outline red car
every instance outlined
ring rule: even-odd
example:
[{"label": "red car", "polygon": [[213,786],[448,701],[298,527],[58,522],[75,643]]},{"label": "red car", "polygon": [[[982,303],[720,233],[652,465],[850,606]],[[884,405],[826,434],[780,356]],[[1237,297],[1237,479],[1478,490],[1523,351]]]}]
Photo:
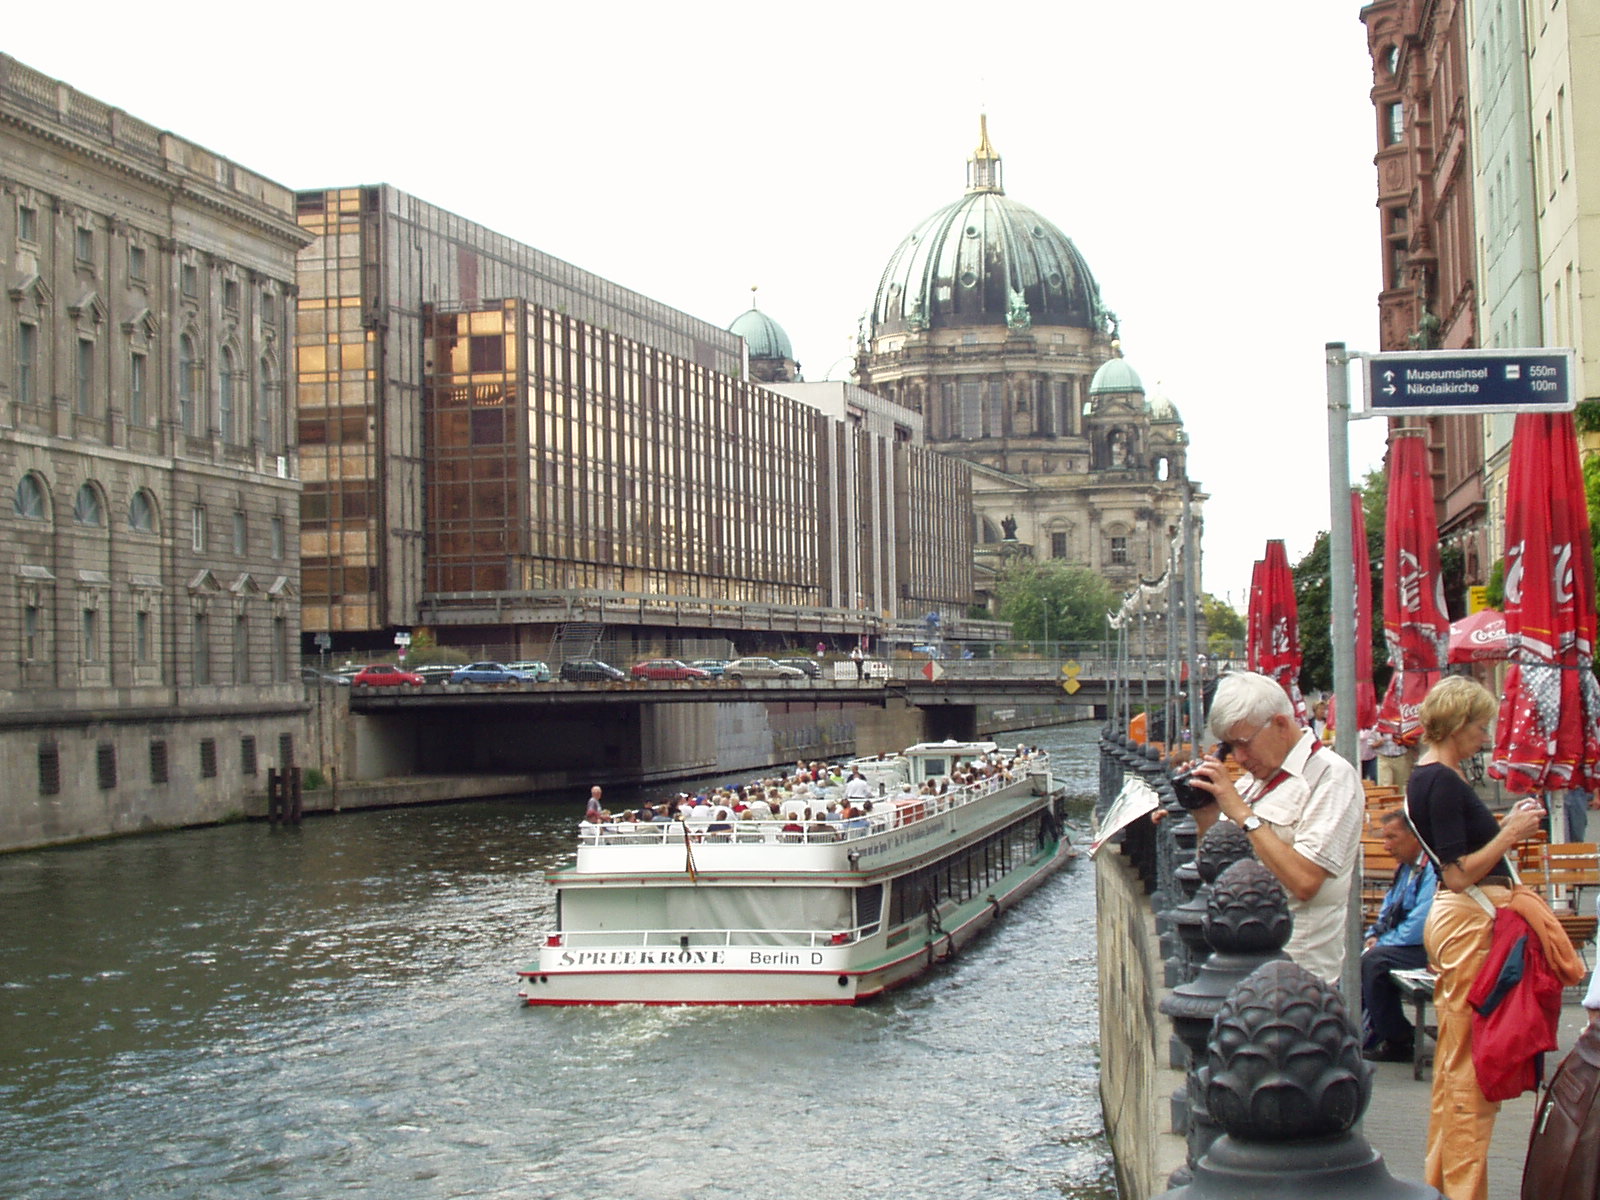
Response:
[{"label": "red car", "polygon": [[353,686],[421,686],[425,683],[421,676],[387,664],[372,664],[361,669],[351,680]]},{"label": "red car", "polygon": [[658,680],[705,680],[711,678],[709,672],[674,659],[659,659],[638,663],[631,668],[631,674],[635,679]]}]

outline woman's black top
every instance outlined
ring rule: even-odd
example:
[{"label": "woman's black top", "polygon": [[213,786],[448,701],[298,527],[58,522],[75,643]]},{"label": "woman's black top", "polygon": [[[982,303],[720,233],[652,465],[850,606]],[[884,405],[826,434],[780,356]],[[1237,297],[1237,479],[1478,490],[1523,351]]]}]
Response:
[{"label": "woman's black top", "polygon": [[[1492,841],[1501,828],[1494,816],[1472,788],[1451,768],[1441,763],[1430,763],[1414,768],[1406,787],[1406,810],[1419,837],[1433,856],[1438,867],[1457,861]],[[1487,870],[1486,875],[1510,876],[1510,869],[1504,858]]]}]

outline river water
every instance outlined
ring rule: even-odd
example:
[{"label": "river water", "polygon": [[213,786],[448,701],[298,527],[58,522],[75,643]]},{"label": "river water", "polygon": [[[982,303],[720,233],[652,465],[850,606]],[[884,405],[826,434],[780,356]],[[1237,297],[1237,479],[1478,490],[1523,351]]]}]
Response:
[{"label": "river water", "polygon": [[[1116,1197],[1098,1105],[1093,873],[1084,859],[1056,876],[950,964],[872,1004],[854,1009],[521,1009],[514,969],[529,958],[554,906],[542,872],[568,859],[583,798],[566,803],[503,801],[314,818],[297,830],[243,823],[0,858],[0,1196],[9,1200],[381,1196],[386,1200],[446,1198],[883,1198]],[[1084,724],[1004,736],[1050,747],[1069,792],[1091,798],[1096,777],[1095,730]]]}]

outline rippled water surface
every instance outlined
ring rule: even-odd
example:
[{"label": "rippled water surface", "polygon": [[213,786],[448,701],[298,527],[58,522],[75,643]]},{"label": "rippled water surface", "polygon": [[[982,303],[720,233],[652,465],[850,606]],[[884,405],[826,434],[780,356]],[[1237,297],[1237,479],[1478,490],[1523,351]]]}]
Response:
[{"label": "rippled water surface", "polygon": [[[520,1009],[514,973],[554,914],[542,871],[568,858],[581,797],[569,803],[480,803],[313,819],[296,831],[244,824],[0,858],[0,1197],[324,1198],[329,1196],[578,1198],[1115,1197],[1098,1105],[1092,873],[1084,861],[1058,875],[953,962],[874,1004],[855,1009]],[[1095,783],[1094,730],[1081,725],[1015,735],[1051,747],[1070,791],[1089,796]]]}]

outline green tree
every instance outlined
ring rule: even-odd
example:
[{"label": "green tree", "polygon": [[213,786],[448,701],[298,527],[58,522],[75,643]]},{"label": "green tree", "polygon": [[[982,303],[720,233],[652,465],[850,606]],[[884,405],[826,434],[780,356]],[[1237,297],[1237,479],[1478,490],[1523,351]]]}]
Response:
[{"label": "green tree", "polygon": [[1012,623],[1014,638],[1025,641],[1096,641],[1106,636],[1105,617],[1120,605],[1120,595],[1105,579],[1085,567],[1068,565],[1059,560],[1024,560],[1011,564],[997,579],[994,590],[998,619]]},{"label": "green tree", "polygon": [[1228,602],[1209,594],[1202,594],[1201,610],[1211,638],[1225,643],[1242,641],[1246,635],[1244,619]]},{"label": "green tree", "polygon": [[[1293,567],[1297,607],[1299,637],[1303,661],[1299,682],[1302,691],[1331,690],[1333,684],[1330,605],[1330,533],[1321,532],[1309,553]],[[1374,611],[1371,616],[1375,684],[1380,696],[1390,674],[1383,636],[1382,607],[1382,577],[1385,541],[1384,530],[1387,493],[1387,476],[1378,469],[1367,473],[1361,488],[1366,523],[1371,592]]]}]

